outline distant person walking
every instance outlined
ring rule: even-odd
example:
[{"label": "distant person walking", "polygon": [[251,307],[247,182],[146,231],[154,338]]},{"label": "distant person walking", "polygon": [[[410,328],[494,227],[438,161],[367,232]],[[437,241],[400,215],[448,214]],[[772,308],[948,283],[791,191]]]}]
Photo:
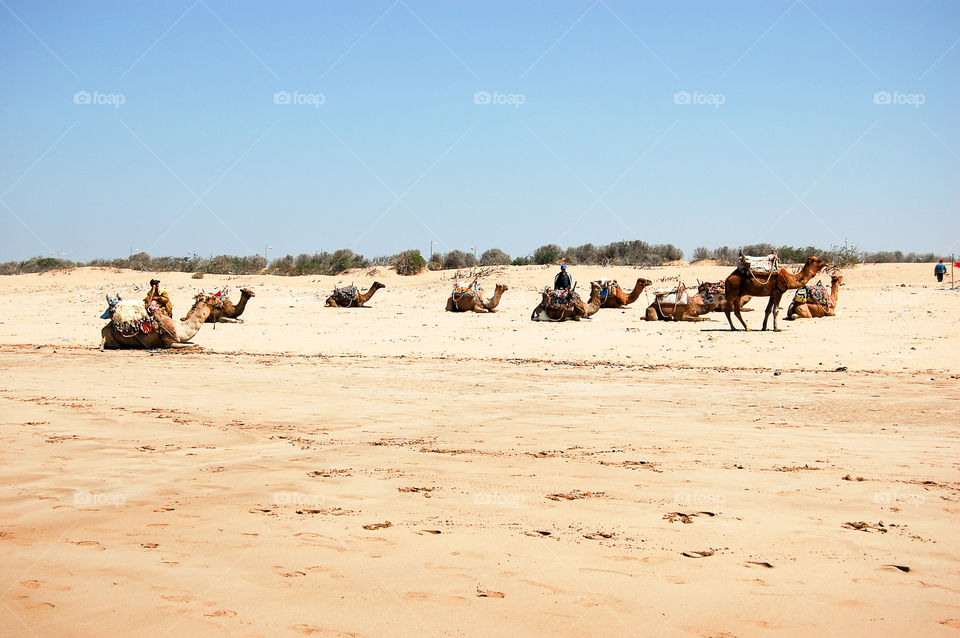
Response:
[{"label": "distant person walking", "polygon": [[554,287],[555,290],[567,290],[572,288],[572,284],[571,279],[565,264],[562,264],[560,272],[555,276]]},{"label": "distant person walking", "polygon": [[944,275],[946,274],[946,267],[942,258],[939,262],[935,267],[935,275],[938,281],[942,283]]}]

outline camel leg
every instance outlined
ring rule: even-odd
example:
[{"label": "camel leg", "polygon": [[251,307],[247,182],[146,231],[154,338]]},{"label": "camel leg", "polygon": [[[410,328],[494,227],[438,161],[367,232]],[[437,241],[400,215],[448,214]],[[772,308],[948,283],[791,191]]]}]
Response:
[{"label": "camel leg", "polygon": [[764,314],[764,319],[762,325],[762,331],[767,331],[767,324],[771,313],[774,307],[775,301],[773,295],[771,295],[766,306]]},{"label": "camel leg", "polygon": [[801,305],[797,305],[793,307],[794,313],[796,316],[796,318],[807,318],[805,319],[813,318],[813,316],[806,304]]},{"label": "camel leg", "polygon": [[445,311],[447,312],[451,312],[455,311],[455,305],[453,300],[452,297],[447,299],[447,302],[445,307]]},{"label": "camel leg", "polygon": [[[733,313],[743,326],[745,331],[749,331],[751,330],[746,324],[741,314],[741,305],[740,298],[738,297],[734,299],[732,304],[733,308]],[[733,326],[732,320],[731,323],[731,330],[737,330]],[[730,319],[728,310],[727,315],[728,320]]]}]

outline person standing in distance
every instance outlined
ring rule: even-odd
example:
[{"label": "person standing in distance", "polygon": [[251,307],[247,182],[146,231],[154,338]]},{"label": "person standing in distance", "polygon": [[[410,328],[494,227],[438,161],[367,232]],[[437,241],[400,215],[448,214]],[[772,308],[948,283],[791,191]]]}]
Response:
[{"label": "person standing in distance", "polygon": [[942,283],[944,275],[946,274],[946,267],[942,258],[939,262],[935,267],[935,276],[937,277],[937,281]]},{"label": "person standing in distance", "polygon": [[555,276],[554,287],[555,290],[569,290],[572,286],[572,282],[569,273],[567,272],[566,265],[562,264],[560,272]]}]

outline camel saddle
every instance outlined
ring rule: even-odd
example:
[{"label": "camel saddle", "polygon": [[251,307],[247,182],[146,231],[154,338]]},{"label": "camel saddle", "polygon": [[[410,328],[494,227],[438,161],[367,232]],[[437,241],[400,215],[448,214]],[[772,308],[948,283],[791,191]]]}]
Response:
[{"label": "camel saddle", "polygon": [[353,285],[341,288],[335,288],[332,296],[339,306],[347,306],[359,297],[359,290]]},{"label": "camel saddle", "polygon": [[823,306],[828,305],[829,297],[827,289],[819,282],[813,286],[804,286],[798,289],[794,297],[794,303],[801,304],[813,303]]},{"label": "camel saddle", "polygon": [[616,290],[619,286],[616,280],[607,280],[599,281],[595,282],[600,285],[600,292],[601,300],[605,299]]},{"label": "camel saddle", "polygon": [[545,308],[552,310],[559,310],[568,312],[572,312],[575,308],[578,301],[580,301],[579,296],[570,289],[564,289],[556,290],[546,287],[545,292],[547,300]]},{"label": "camel saddle", "polygon": [[463,297],[474,297],[478,293],[483,291],[482,287],[480,286],[475,281],[467,285],[461,285],[455,284],[452,295],[456,298]]},{"label": "camel saddle", "polygon": [[738,260],[737,270],[744,274],[757,273],[765,275],[780,270],[780,263],[777,253],[772,253],[765,256],[745,256],[741,250]]},{"label": "camel saddle", "polygon": [[663,289],[658,289],[654,291],[654,295],[655,299],[658,304],[686,304],[690,302],[690,298],[685,285],[681,284],[676,287]]},{"label": "camel saddle", "polygon": [[718,282],[703,282],[702,285],[707,294],[711,296],[725,296],[725,281],[720,281]]}]

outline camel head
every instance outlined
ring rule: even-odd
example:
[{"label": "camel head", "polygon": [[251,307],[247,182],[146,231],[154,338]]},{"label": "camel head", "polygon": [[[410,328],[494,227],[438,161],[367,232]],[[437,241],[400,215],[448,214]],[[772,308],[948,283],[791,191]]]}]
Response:
[{"label": "camel head", "polygon": [[826,259],[822,259],[816,256],[809,256],[806,262],[803,270],[810,270],[814,275],[830,265]]},{"label": "camel head", "polygon": [[191,313],[202,305],[207,305],[213,310],[219,310],[223,309],[223,305],[222,298],[214,294],[202,292],[195,294],[195,303],[187,313],[186,315],[180,318],[181,322],[187,320]]},{"label": "camel head", "polygon": [[255,297],[255,292],[248,288],[242,288],[240,289],[241,293],[241,296],[245,296],[249,298]]},{"label": "camel head", "polygon": [[107,319],[112,317],[117,305],[121,300],[121,298],[119,294],[114,297],[112,297],[107,293],[106,298],[108,304],[108,308],[106,309],[100,319]]},{"label": "camel head", "polygon": [[386,286],[380,282],[374,281],[370,288],[371,291],[386,288]]},{"label": "camel head", "polygon": [[653,283],[652,281],[644,278],[639,278],[637,282],[637,286],[641,286],[641,287],[645,288],[652,285]]},{"label": "camel head", "polygon": [[495,289],[495,294],[502,294],[508,290],[508,286],[507,286],[503,284],[496,284]]},{"label": "camel head", "polygon": [[836,273],[832,275],[831,276],[831,284],[835,283],[839,285],[844,285],[843,281],[843,277],[840,273]]}]

